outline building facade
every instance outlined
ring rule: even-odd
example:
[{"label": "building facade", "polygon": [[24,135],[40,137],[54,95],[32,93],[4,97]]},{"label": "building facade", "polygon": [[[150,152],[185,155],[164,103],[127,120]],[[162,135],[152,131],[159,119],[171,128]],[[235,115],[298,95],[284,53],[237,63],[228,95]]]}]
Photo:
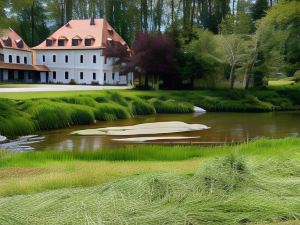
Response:
[{"label": "building facade", "polygon": [[72,20],[59,29],[39,45],[33,48],[37,65],[42,65],[49,68],[48,79],[48,83],[62,83],[67,84],[69,83],[84,84],[117,85],[126,85],[132,83],[132,73],[127,74],[120,72],[120,66],[114,65],[117,58],[105,57],[104,50],[111,45],[116,43],[126,47],[130,52],[130,50],[127,44],[117,32],[110,26],[106,20],[102,19],[92,19],[90,20]]},{"label": "building facade", "polygon": [[41,83],[39,82],[46,83],[47,81],[47,76],[49,69],[45,66],[38,66],[33,63],[33,54],[31,50],[19,35],[13,30],[10,28],[1,31],[0,42],[0,82],[23,82],[30,83],[34,82]]}]

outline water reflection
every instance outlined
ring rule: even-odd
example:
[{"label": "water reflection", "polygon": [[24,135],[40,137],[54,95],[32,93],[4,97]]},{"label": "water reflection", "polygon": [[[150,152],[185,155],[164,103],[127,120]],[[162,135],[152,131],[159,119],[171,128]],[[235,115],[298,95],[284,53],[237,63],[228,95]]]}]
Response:
[{"label": "water reflection", "polygon": [[[43,132],[39,134],[45,137],[45,141],[40,143],[35,143],[34,146],[38,149],[65,150],[92,151],[104,149],[112,149],[127,145],[132,145],[132,143],[127,143],[114,141],[111,139],[119,137],[101,136],[78,136],[69,134],[73,131],[81,129],[90,129],[102,127],[123,126],[144,123],[171,121],[180,121],[188,123],[199,123],[211,127],[211,129],[198,131],[160,135],[163,136],[190,136],[198,136],[200,137],[192,140],[185,140],[189,145],[191,142],[198,143],[231,142],[242,141],[247,139],[251,139],[257,137],[264,137],[277,138],[289,136],[297,136],[300,132],[300,113],[294,112],[278,112],[276,113],[260,113],[256,114],[246,113],[208,113],[200,115],[196,114],[168,115],[156,115],[135,117],[131,119],[108,122],[100,122],[94,125],[88,126],[83,126],[66,129]],[[158,143],[184,143],[184,140],[162,140]],[[134,137],[139,137],[139,134]],[[126,136],[121,137],[126,139]]]}]

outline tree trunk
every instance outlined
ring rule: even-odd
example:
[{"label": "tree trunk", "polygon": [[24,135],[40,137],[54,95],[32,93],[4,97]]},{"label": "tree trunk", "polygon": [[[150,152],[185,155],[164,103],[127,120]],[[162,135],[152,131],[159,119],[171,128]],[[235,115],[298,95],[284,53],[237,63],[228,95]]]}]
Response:
[{"label": "tree trunk", "polygon": [[244,79],[244,83],[245,89],[248,89],[250,84],[250,79],[251,77],[249,72],[249,68],[247,67],[245,72]]},{"label": "tree trunk", "polygon": [[235,74],[235,65],[234,63],[231,67],[230,75],[229,80],[231,90],[232,89],[234,88],[235,77],[234,72]]},{"label": "tree trunk", "polygon": [[35,4],[34,0],[32,3],[31,12],[31,45],[33,48],[34,44],[34,2]]},{"label": "tree trunk", "polygon": [[190,78],[191,88],[194,89],[194,78],[192,77]]},{"label": "tree trunk", "polygon": [[150,88],[149,87],[148,83],[149,79],[148,75],[146,74],[145,76],[144,87],[146,89]]},{"label": "tree trunk", "polygon": [[232,14],[234,18],[235,12],[235,0],[232,0]]}]

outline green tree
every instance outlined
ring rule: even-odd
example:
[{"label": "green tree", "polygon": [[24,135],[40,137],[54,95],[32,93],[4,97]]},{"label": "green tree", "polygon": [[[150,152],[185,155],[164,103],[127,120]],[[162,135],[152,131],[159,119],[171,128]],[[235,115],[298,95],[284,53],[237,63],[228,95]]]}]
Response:
[{"label": "green tree", "polygon": [[296,70],[300,69],[300,45],[299,41],[300,31],[300,1],[284,1],[276,5],[271,8],[263,19],[259,25],[259,29],[261,34],[262,42],[262,48],[265,55],[267,65],[271,71],[278,72],[281,68],[280,67],[284,62],[288,75],[292,75]]},{"label": "green tree", "polygon": [[252,8],[252,16],[253,20],[258,20],[265,16],[267,11],[269,7],[268,2],[268,0],[256,0],[256,1]]}]

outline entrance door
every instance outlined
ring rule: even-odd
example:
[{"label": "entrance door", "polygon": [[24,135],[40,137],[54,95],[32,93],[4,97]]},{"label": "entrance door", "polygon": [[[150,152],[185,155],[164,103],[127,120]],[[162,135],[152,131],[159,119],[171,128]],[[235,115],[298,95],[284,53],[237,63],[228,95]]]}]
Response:
[{"label": "entrance door", "polygon": [[18,76],[19,74],[18,79],[20,81],[24,81],[24,71],[19,71],[19,72]]},{"label": "entrance door", "polygon": [[8,79],[9,81],[13,81],[14,79],[14,71],[12,70],[8,70]]}]

